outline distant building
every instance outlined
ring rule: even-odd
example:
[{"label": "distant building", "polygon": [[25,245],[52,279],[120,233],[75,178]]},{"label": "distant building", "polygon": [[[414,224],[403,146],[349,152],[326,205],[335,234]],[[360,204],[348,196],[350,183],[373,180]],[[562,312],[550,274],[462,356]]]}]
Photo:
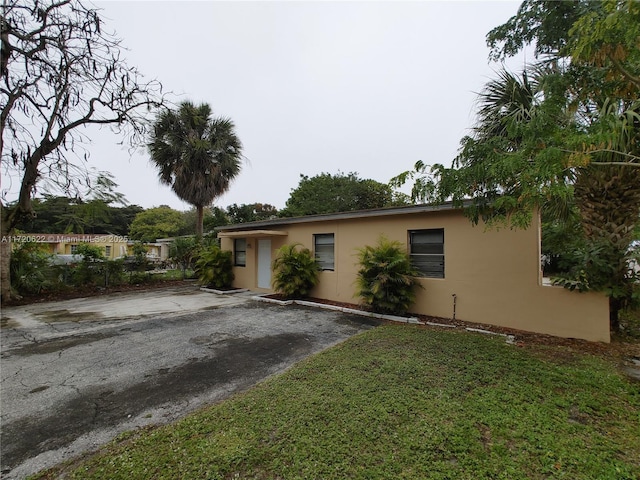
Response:
[{"label": "distant building", "polygon": [[[54,255],[72,256],[76,254],[77,249],[79,245],[84,243],[101,248],[105,258],[112,260],[133,255],[133,246],[136,242],[129,240],[127,236],[123,236],[108,234],[50,234],[24,233],[1,238],[3,242],[11,242],[14,248],[20,244],[28,242],[36,243],[44,246],[47,252]],[[161,245],[158,243],[143,243],[147,249],[147,257],[151,260],[161,260]]]}]

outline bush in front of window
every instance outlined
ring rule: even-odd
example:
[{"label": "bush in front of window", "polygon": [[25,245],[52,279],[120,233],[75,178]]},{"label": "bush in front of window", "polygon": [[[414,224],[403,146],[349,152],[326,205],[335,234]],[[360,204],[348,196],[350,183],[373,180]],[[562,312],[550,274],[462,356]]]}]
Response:
[{"label": "bush in front of window", "polygon": [[401,315],[406,313],[415,301],[416,296],[415,287],[420,285],[416,277],[419,273],[412,265],[408,254],[400,242],[389,240],[381,236],[376,246],[366,246],[358,250],[359,268],[356,281],[357,294],[361,299],[362,304],[376,312]]},{"label": "bush in front of window", "polygon": [[230,288],[234,278],[232,260],[232,252],[227,250],[223,250],[215,244],[202,250],[198,259],[195,264],[195,270],[200,284],[210,287],[218,289]]},{"label": "bush in front of window", "polygon": [[272,266],[273,272],[273,287],[276,292],[287,298],[301,298],[307,296],[313,287],[318,284],[320,267],[310,250],[297,244],[287,244],[278,249],[277,254]]}]

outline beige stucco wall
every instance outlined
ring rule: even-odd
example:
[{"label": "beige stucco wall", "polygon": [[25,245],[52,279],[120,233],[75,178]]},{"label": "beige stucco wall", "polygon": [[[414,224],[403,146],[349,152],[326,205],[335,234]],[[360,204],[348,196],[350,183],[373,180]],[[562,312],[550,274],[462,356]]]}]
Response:
[{"label": "beige stucco wall", "polygon": [[[343,302],[358,303],[354,285],[357,269],[356,250],[365,245],[374,245],[381,234],[408,245],[408,231],[414,229],[445,228],[445,279],[424,278],[419,280],[425,289],[418,291],[417,300],[411,311],[415,313],[449,318],[453,316],[453,295],[456,294],[456,318],[464,321],[501,326],[528,331],[595,341],[609,342],[608,303],[606,296],[596,293],[583,293],[571,292],[560,287],[542,286],[540,275],[539,226],[536,219],[529,230],[487,229],[482,225],[474,226],[458,211],[448,211],[328,221],[278,226],[273,229],[289,232],[287,237],[271,237],[273,258],[278,247],[286,243],[298,242],[313,249],[313,234],[335,233],[335,271],[321,271],[319,285],[312,291],[312,296]],[[257,238],[248,238],[247,267],[235,267],[235,286],[260,291],[269,291],[257,288]],[[222,237],[222,248],[232,250],[234,240]]]}]

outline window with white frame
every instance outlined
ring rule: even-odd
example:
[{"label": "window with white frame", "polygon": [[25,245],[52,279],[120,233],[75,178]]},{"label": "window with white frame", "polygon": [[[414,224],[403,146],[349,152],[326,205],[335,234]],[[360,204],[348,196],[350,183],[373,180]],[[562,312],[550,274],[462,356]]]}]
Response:
[{"label": "window with white frame", "polygon": [[74,244],[70,245],[70,250],[71,254],[76,254],[78,247],[78,245],[77,244]]},{"label": "window with white frame", "polygon": [[105,256],[108,258],[112,257],[111,256],[111,246],[105,246]]},{"label": "window with white frame", "polygon": [[247,243],[246,238],[238,238],[234,240],[234,266],[246,266],[246,255]]},{"label": "window with white frame", "polygon": [[409,231],[410,256],[412,265],[419,271],[421,276],[433,278],[444,278],[445,274],[444,265],[445,260],[444,255],[444,228],[435,229],[413,230]]},{"label": "window with white frame", "polygon": [[329,270],[333,271],[335,266],[334,241],[334,236],[333,232],[328,234],[314,234],[314,255],[320,266],[321,270]]}]

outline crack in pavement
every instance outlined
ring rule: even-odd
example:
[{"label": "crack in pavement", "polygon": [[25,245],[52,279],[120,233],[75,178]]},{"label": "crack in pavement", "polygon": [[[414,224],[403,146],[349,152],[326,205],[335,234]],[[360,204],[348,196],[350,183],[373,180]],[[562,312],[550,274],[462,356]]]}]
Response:
[{"label": "crack in pavement", "polygon": [[256,379],[278,369],[282,362],[291,357],[298,358],[308,353],[311,346],[303,334],[282,334],[247,340],[228,340],[226,345],[215,356],[187,362],[171,369],[160,380],[156,377],[150,377],[114,394],[104,395],[105,386],[97,386],[79,389],[76,394],[52,411],[36,417],[25,417],[5,424],[1,433],[3,465],[15,466],[29,457],[53,448],[60,448],[70,443],[73,439],[98,427],[112,426],[128,418],[142,414],[151,408],[188,401],[189,397],[217,388],[234,391],[250,384]]},{"label": "crack in pavement", "polygon": [[284,309],[277,306],[254,306],[249,304],[202,312],[151,317],[113,324],[68,326],[58,337],[18,343],[16,333],[6,332],[15,346],[3,364],[18,371],[3,381],[2,429],[0,433],[2,480],[25,478],[41,469],[95,448],[123,431],[174,420],[195,408],[218,401],[288,367],[311,353],[323,350],[355,333],[374,327],[363,323],[362,319],[326,311],[310,314],[306,308]]}]

